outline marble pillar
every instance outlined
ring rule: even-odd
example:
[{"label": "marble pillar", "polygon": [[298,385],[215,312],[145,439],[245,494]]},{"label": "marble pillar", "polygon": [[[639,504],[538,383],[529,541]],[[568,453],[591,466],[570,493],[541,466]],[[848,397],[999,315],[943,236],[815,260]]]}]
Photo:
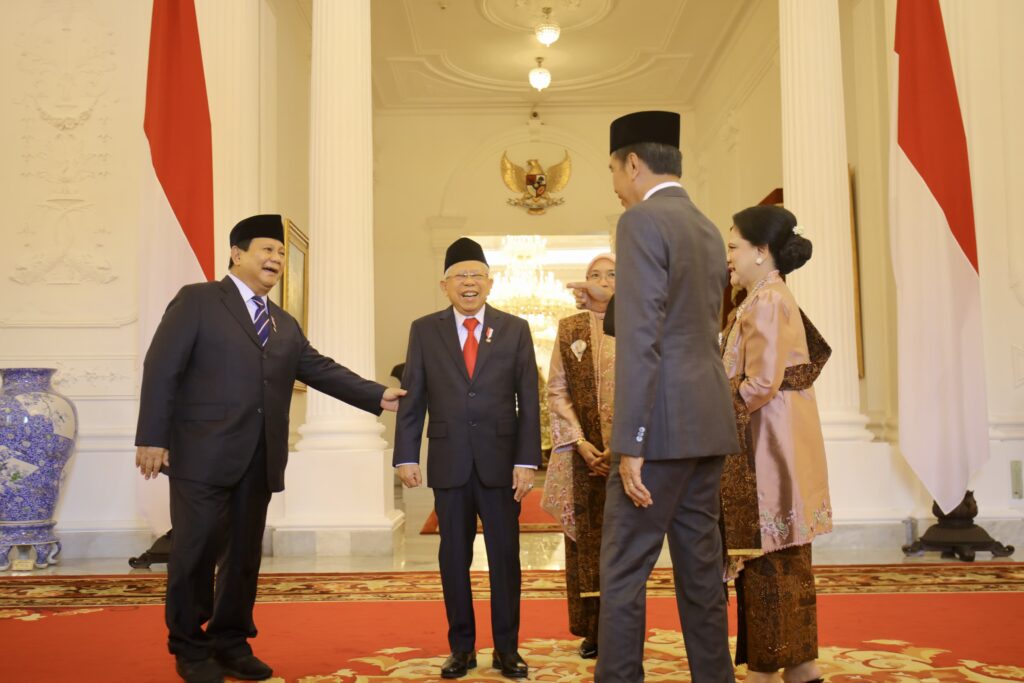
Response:
[{"label": "marble pillar", "polygon": [[[311,86],[309,339],[318,350],[365,377],[373,378],[374,368],[372,121],[370,54],[370,0],[314,0]],[[404,522],[404,514],[394,508],[394,474],[382,435],[384,426],[376,417],[310,389],[305,425],[300,428],[301,439],[291,457],[287,475],[283,517],[275,522],[274,555],[390,555]]]},{"label": "marble pillar", "polygon": [[855,302],[855,280],[841,54],[838,0],[779,0],[784,200],[815,247],[812,260],[789,277],[789,283],[799,303],[833,348],[833,354],[815,387],[826,441],[869,441],[874,437],[866,427],[868,419],[862,412],[857,361],[857,332]]}]

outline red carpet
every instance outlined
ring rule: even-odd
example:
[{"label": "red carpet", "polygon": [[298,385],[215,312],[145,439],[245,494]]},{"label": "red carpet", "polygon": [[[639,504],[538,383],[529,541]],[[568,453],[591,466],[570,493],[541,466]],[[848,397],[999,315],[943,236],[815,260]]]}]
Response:
[{"label": "red carpet", "polygon": [[[881,681],[1024,681],[1024,594],[919,594],[915,595],[825,595],[819,599],[823,669],[829,682]],[[255,643],[258,654],[275,667],[276,680],[309,683],[365,683],[436,680],[436,669],[447,652],[443,606],[439,601],[259,604],[255,615],[261,632]],[[95,612],[72,614],[73,610],[49,610],[32,621],[0,620],[4,656],[0,657],[0,680],[46,682],[174,681],[173,661],[166,653],[161,606],[100,608]],[[578,640],[569,634],[563,600],[525,600],[522,607],[522,652],[534,669],[532,681],[592,681],[592,664],[572,655]],[[649,602],[648,681],[688,681],[673,600],[657,597]],[[482,625],[478,649],[489,647],[487,602],[477,601],[477,621]],[[502,680],[497,674],[483,667],[465,681]],[[482,653],[479,664],[486,668],[489,657]]]},{"label": "red carpet", "polygon": [[[519,520],[521,533],[536,533],[561,532],[561,528],[548,513],[541,509],[542,489],[536,488],[529,492],[522,502]],[[436,513],[432,510],[421,529],[420,534],[438,534],[438,522]],[[478,532],[482,532],[482,527],[478,519]]]},{"label": "red carpet", "polygon": [[[850,567],[854,579],[844,583],[844,567],[819,567],[826,580],[819,598],[821,662],[828,683],[935,683],[1024,681],[1024,565],[974,565],[878,568]],[[438,599],[423,600],[432,591],[424,573],[360,575],[272,575],[263,578],[273,599],[329,599],[331,590],[343,590],[333,602],[260,602],[255,613],[261,635],[254,642],[258,654],[276,667],[276,681],[311,683],[391,683],[438,680],[437,668],[447,653],[443,605]],[[76,682],[175,681],[173,661],[166,651],[161,606],[151,603],[163,580],[158,574],[108,578],[42,577],[0,579],[0,681]],[[593,665],[573,655],[578,640],[568,633],[564,599],[526,597],[523,602],[521,651],[532,666],[531,681],[591,682]],[[689,681],[673,599],[667,597],[659,575],[648,605],[647,682]],[[481,667],[464,682],[504,680],[489,668],[488,604],[481,600],[476,604]],[[560,586],[558,573],[528,572],[529,595],[550,595]],[[873,593],[872,589],[890,590],[900,583],[916,593]],[[136,606],[103,606],[126,599],[150,603]],[[352,590],[356,582],[377,588],[361,593]],[[405,593],[395,592],[408,576],[412,584]],[[858,588],[872,572],[875,577],[865,591]],[[74,591],[61,590],[73,581],[82,583]],[[52,607],[45,604],[72,604],[80,607]]]}]

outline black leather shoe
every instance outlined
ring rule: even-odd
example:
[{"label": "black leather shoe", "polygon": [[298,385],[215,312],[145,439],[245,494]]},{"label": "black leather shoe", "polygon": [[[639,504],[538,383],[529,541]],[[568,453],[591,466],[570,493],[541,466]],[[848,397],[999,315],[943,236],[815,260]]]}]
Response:
[{"label": "black leather shoe", "polygon": [[223,669],[224,674],[240,680],[265,680],[271,677],[273,673],[272,668],[253,655],[249,654],[233,657],[218,654],[215,659]]},{"label": "black leather shoe", "polygon": [[191,661],[177,656],[176,661],[176,670],[179,676],[187,683],[223,683],[224,679],[222,669],[213,658],[208,658],[203,660]]},{"label": "black leather shoe", "polygon": [[453,651],[443,664],[441,668],[441,676],[445,679],[454,679],[466,676],[470,669],[476,668],[477,664],[475,652],[463,652]]},{"label": "black leather shoe", "polygon": [[508,678],[519,679],[528,677],[529,667],[517,651],[502,653],[496,650],[493,652],[492,663],[493,668],[500,670],[502,675]]},{"label": "black leather shoe", "polygon": [[588,639],[584,639],[581,644],[578,651],[579,655],[582,659],[596,659],[598,652],[598,647],[596,643]]}]

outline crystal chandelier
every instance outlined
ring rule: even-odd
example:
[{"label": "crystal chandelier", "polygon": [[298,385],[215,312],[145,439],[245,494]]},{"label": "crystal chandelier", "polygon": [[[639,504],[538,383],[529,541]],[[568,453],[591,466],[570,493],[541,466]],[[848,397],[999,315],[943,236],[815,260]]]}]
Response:
[{"label": "crystal chandelier", "polygon": [[534,32],[538,41],[546,47],[550,47],[553,43],[557,41],[560,35],[560,25],[550,17],[552,9],[549,7],[543,7],[542,11],[544,15],[544,19],[534,27]]},{"label": "crystal chandelier", "polygon": [[541,91],[549,86],[551,82],[551,75],[549,71],[542,66],[543,61],[543,57],[536,57],[537,67],[533,68],[529,73],[529,82],[536,90]]},{"label": "crystal chandelier", "polygon": [[501,249],[508,257],[508,264],[504,270],[495,274],[493,288],[488,300],[498,308],[519,315],[529,322],[535,345],[549,348],[556,336],[558,320],[576,312],[574,298],[561,281],[541,266],[541,257],[546,250],[547,240],[539,236],[517,236],[504,236]]}]

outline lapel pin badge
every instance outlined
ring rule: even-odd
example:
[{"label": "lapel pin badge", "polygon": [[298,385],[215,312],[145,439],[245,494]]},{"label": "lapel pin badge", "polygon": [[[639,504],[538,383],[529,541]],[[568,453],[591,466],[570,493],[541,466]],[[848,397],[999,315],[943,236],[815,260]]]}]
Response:
[{"label": "lapel pin badge", "polygon": [[493,334],[493,328],[488,327],[486,330],[485,342],[487,343],[491,343]]}]

